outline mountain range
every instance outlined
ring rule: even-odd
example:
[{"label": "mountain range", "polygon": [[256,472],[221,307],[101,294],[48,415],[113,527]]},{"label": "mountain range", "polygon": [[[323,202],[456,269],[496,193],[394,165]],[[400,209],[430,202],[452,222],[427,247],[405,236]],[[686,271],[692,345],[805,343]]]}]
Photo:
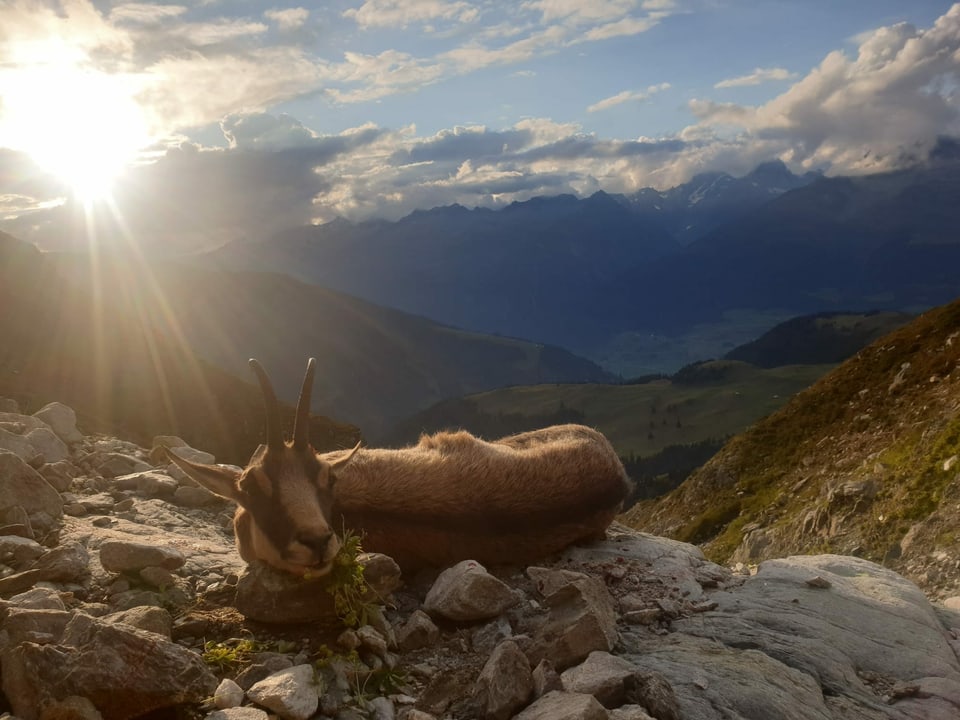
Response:
[{"label": "mountain range", "polygon": [[230,268],[267,268],[462,328],[554,343],[591,357],[626,333],[682,334],[695,327],[720,322],[730,311],[781,311],[783,316],[849,309],[919,310],[951,300],[960,290],[953,268],[960,261],[959,220],[960,163],[942,160],[895,172],[859,177],[796,176],[780,163],[766,163],[741,179],[722,174],[704,175],[668,191],[644,190],[627,197],[600,192],[583,199],[567,196],[537,198],[498,210],[452,206],[414,213],[399,221],[335,222],[322,226],[296,228],[258,242],[232,243],[195,261]]}]

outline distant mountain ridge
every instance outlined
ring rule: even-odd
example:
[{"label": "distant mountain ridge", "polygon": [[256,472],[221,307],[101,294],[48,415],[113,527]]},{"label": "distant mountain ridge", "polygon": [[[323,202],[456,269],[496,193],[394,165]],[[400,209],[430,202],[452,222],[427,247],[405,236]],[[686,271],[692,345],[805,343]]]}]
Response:
[{"label": "distant mountain ridge", "polygon": [[725,224],[675,254],[628,272],[612,292],[611,308],[622,313],[612,323],[667,329],[715,319],[729,309],[751,307],[782,308],[798,315],[851,308],[915,311],[948,302],[960,294],[960,279],[953,270],[960,261],[960,202],[960,163],[945,163],[868,176],[825,178],[783,194],[734,221]]},{"label": "distant mountain ridge", "polygon": [[324,226],[296,228],[258,242],[234,243],[192,261],[216,267],[277,270],[320,285],[462,328],[554,344],[594,357],[605,356],[616,339],[628,333],[681,334],[697,326],[719,322],[728,311],[778,311],[780,317],[846,309],[919,311],[960,295],[960,278],[951,270],[960,263],[960,202],[960,162],[940,161],[900,171],[855,178],[792,174],[781,162],[764,163],[741,179],[718,173],[699,175],[690,182],[667,191],[646,189],[627,197],[599,192],[582,200],[570,195],[536,198],[495,211],[451,206],[413,213],[399,221],[335,222]]},{"label": "distant mountain ridge", "polygon": [[642,191],[629,197],[600,191],[580,200],[572,195],[538,197],[496,210],[455,205],[416,211],[395,223],[378,220],[356,223],[339,220],[322,226],[293,228],[261,242],[236,242],[200,258],[201,262],[228,269],[272,269],[313,283],[462,328],[536,340],[579,350],[606,339],[619,328],[607,326],[603,296],[629,271],[678,254],[681,245],[725,219],[738,216],[788,189],[810,182],[813,176],[797,177],[780,162],[764,164],[742,179],[720,173],[704,176],[666,192]]},{"label": "distant mountain ridge", "polygon": [[656,221],[676,238],[678,242],[685,245],[698,239],[722,224],[762,205],[785,192],[807,185],[821,177],[819,173],[810,172],[800,175],[793,174],[782,161],[776,160],[760,164],[751,172],[739,178],[723,172],[714,172],[698,174],[688,182],[663,191],[647,187],[625,197],[633,210]]},{"label": "distant mountain ridge", "polygon": [[850,357],[863,347],[912,320],[914,316],[908,313],[875,311],[866,313],[822,313],[794,318],[778,325],[752,342],[739,346],[725,355],[726,359],[745,361],[759,367],[767,368],[795,364],[829,364],[838,363]]},{"label": "distant mountain ridge", "polygon": [[624,269],[677,251],[677,244],[657,223],[634,212],[622,199],[600,192],[582,201],[569,194],[512,204],[500,211],[452,206],[414,212],[396,223],[373,221],[354,224],[343,221],[317,227],[294,228],[261,243],[234,243],[200,260],[215,267],[276,270],[309,282],[461,328],[549,343],[566,338],[570,327],[587,334],[595,319],[582,300],[602,292]]}]

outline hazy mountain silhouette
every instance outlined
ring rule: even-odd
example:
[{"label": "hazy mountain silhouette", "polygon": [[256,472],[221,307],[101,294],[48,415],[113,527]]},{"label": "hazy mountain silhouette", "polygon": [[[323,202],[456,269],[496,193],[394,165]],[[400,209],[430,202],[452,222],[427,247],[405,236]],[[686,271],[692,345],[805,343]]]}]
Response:
[{"label": "hazy mountain silhouette", "polygon": [[499,211],[452,206],[413,213],[400,221],[336,222],[320,227],[296,228],[261,242],[234,243],[200,260],[215,266],[281,270],[315,283],[463,328],[531,339],[587,351],[626,331],[682,332],[693,325],[714,322],[730,309],[776,309],[796,315],[845,309],[922,309],[953,298],[960,286],[952,270],[960,256],[954,233],[959,219],[960,163],[942,160],[908,170],[855,178],[792,174],[781,162],[764,163],[741,179],[720,173],[706,174],[668,191],[644,190],[627,197],[600,192],[581,200],[567,194],[515,203]]},{"label": "hazy mountain silhouette", "polygon": [[[213,367],[247,380],[247,358],[258,357],[272,375],[281,399],[295,400],[307,357],[318,357],[315,411],[357,424],[366,433],[442,399],[512,384],[547,382],[609,381],[611,377],[596,365],[556,347],[465,332],[272,273],[215,271],[112,254],[99,256],[43,254],[7,236],[3,269],[12,279],[3,286],[6,367],[24,372],[53,363],[68,385],[102,382],[104,393],[123,395],[145,380],[136,376],[126,382],[126,357],[133,372],[157,372],[157,382],[163,381],[167,360],[153,360],[154,354],[188,367],[203,359],[212,372]],[[85,409],[70,391],[52,382],[34,386]],[[90,374],[101,354],[106,366],[96,374]],[[260,410],[254,411],[248,418],[259,429]],[[80,352],[89,354],[81,364],[73,355]],[[7,377],[14,389],[19,378]],[[157,420],[154,427],[171,425]]]}]

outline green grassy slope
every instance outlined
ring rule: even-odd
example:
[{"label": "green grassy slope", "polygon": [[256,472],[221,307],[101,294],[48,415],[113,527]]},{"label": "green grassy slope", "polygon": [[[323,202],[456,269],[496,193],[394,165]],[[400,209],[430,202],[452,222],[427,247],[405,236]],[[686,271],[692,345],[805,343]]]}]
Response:
[{"label": "green grassy slope", "polygon": [[[670,495],[638,505],[627,514],[626,521],[644,530],[702,544],[706,552],[716,561],[753,561],[787,554],[825,551],[859,554],[908,572],[936,549],[954,558],[960,550],[960,478],[956,470],[960,438],[960,301],[935,309],[870,345],[746,432],[736,437]],[[937,572],[957,579],[957,567]]]},{"label": "green grassy slope", "polygon": [[[693,378],[687,383],[673,382],[667,379],[632,385],[571,384],[546,384],[505,388],[468,396],[479,410],[489,415],[514,414],[529,416],[554,416],[563,409],[580,414],[581,421],[604,432],[621,455],[650,456],[672,445],[695,443],[710,439],[721,439],[736,433],[778,408],[794,394],[824,374],[832,366],[791,366],[764,370],[733,361],[712,361],[699,365],[703,377],[713,370],[717,372],[714,378]],[[407,422],[408,435],[438,429],[425,419],[421,423]]]}]

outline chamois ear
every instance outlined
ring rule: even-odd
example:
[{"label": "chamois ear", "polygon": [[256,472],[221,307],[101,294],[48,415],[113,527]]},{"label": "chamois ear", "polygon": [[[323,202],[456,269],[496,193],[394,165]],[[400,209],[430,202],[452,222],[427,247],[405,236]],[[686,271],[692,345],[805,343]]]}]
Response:
[{"label": "chamois ear", "polygon": [[219,466],[202,464],[189,461],[176,455],[170,448],[164,447],[163,451],[168,459],[176,465],[195,481],[215,494],[228,499],[239,501],[241,494],[237,486],[237,481],[241,474],[235,470]]},{"label": "chamois ear", "polygon": [[352,459],[361,446],[361,442],[358,442],[355,447],[344,455],[331,461],[328,457],[326,460],[329,464],[331,470],[334,470],[344,466]]}]

